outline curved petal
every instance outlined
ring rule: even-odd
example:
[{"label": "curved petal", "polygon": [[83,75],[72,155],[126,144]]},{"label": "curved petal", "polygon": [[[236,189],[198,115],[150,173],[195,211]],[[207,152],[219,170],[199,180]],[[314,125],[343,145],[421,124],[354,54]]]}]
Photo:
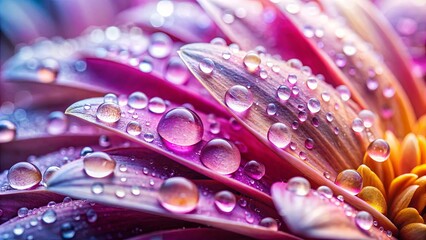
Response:
[{"label": "curved petal", "polygon": [[248,240],[253,239],[246,236],[244,236],[229,232],[221,230],[208,228],[190,228],[188,229],[184,229],[161,231],[155,232],[148,234],[146,234],[128,239],[129,240],[148,240],[157,239],[168,240],[197,240],[201,239],[206,240],[229,239],[242,240]]}]

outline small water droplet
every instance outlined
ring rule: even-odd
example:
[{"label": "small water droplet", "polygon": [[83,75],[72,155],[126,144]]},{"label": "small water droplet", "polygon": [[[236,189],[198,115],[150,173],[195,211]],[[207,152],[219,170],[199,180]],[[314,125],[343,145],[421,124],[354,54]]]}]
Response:
[{"label": "small water droplet", "polygon": [[344,54],[347,56],[352,56],[356,54],[357,50],[357,49],[354,45],[353,43],[349,42],[343,44],[343,49],[342,49]]},{"label": "small water droplet", "polygon": [[247,162],[244,167],[244,173],[251,178],[258,180],[260,180],[265,174],[265,165],[255,160],[250,160],[252,161]]},{"label": "small water droplet", "polygon": [[54,173],[58,171],[60,168],[56,166],[51,166],[47,168],[43,174],[42,179],[44,184],[46,184],[48,180],[52,177]]},{"label": "small water droplet", "polygon": [[92,153],[95,151],[90,147],[86,146],[85,148],[84,146],[80,152],[80,156],[83,157],[90,153]]},{"label": "small water droplet", "polygon": [[140,187],[136,186],[133,186],[132,185],[131,190],[132,195],[137,196],[139,196],[141,194],[141,190]]},{"label": "small water droplet", "polygon": [[358,224],[356,225],[362,229],[367,231],[370,230],[373,225],[373,218],[370,213],[369,213],[365,211],[360,211],[356,214],[355,219],[355,223]]},{"label": "small water droplet", "polygon": [[93,153],[88,155],[83,158],[84,169],[87,175],[94,178],[103,178],[113,173],[116,165],[116,162],[107,154],[103,152],[95,152]]},{"label": "small water droplet", "polygon": [[163,115],[159,122],[157,127],[157,131],[161,138],[165,140],[170,143],[181,146],[191,146],[201,141],[203,134],[204,129],[203,124],[201,120],[197,114],[193,111],[187,108],[182,107],[178,107],[169,111]]},{"label": "small water droplet", "polygon": [[28,208],[24,207],[23,207],[19,209],[17,213],[18,217],[23,218],[21,217],[26,217],[28,214],[28,210],[29,212]]},{"label": "small water droplet", "polygon": [[275,123],[269,128],[267,136],[268,140],[277,147],[280,148],[284,148],[290,143],[291,139],[291,135],[290,130],[285,124],[281,123],[277,122],[279,123]]},{"label": "small water droplet", "polygon": [[116,95],[112,93],[109,93],[105,95],[104,98],[104,103],[113,103],[118,104],[118,99]]},{"label": "small water droplet", "polygon": [[336,178],[335,183],[337,185],[341,187],[349,193],[353,195],[354,195],[358,194],[361,190],[362,189],[363,181],[362,176],[355,170],[351,169],[347,169],[339,173]]},{"label": "small water droplet", "polygon": [[30,163],[26,162],[19,162],[15,164],[9,169],[9,170],[7,174],[8,181],[10,186],[15,189],[20,190],[29,189],[38,185],[42,179],[42,175],[39,169],[34,165]]},{"label": "small water droplet", "polygon": [[231,52],[227,50],[222,53],[222,58],[226,60],[229,60],[231,57]]},{"label": "small water droplet", "polygon": [[108,136],[104,135],[101,135],[99,138],[99,146],[103,147],[105,148],[110,146],[111,144],[111,143]]},{"label": "small water droplet", "polygon": [[151,133],[145,133],[143,136],[144,140],[149,143],[153,142],[154,140],[154,135]]},{"label": "small water droplet", "polygon": [[91,105],[89,104],[85,104],[84,106],[84,110],[86,110],[86,111],[91,109]]},{"label": "small water droplet", "polygon": [[259,225],[274,231],[277,231],[278,229],[278,224],[276,220],[270,217],[266,217],[264,218],[260,221]]},{"label": "small water droplet", "polygon": [[329,187],[325,186],[320,186],[319,188],[318,186],[317,192],[325,197],[329,199],[332,198],[333,194],[333,192]]},{"label": "small water droplet", "polygon": [[25,229],[21,224],[16,224],[13,229],[13,232],[15,236],[20,236],[24,233]]},{"label": "small water droplet", "polygon": [[308,180],[302,177],[292,177],[287,183],[286,189],[291,192],[299,196],[305,196],[309,193],[310,189],[310,184]]},{"label": "small water droplet", "polygon": [[164,78],[168,81],[178,85],[182,85],[186,83],[188,81],[190,74],[187,68],[180,58],[178,57],[172,57],[169,61],[166,67],[166,69],[164,74]]},{"label": "small water droplet", "polygon": [[93,183],[91,187],[92,194],[93,193],[97,195],[101,194],[102,192],[103,194],[104,189],[104,185],[101,183]]},{"label": "small water droplet", "polygon": [[388,143],[385,140],[381,139],[377,139],[372,142],[369,145],[367,149],[367,153],[369,157],[371,157],[374,161],[379,162],[383,162],[387,160],[389,158],[390,154],[390,147]]},{"label": "small water droplet", "polygon": [[320,111],[321,109],[320,101],[318,99],[314,98],[310,98],[308,101],[307,106],[310,112],[312,113],[316,113]]},{"label": "small water droplet", "polygon": [[160,114],[165,112],[166,110],[166,105],[165,101],[161,98],[157,97],[155,97],[150,100],[149,101],[148,107],[149,111],[150,111],[154,113]]},{"label": "small water droplet", "polygon": [[367,85],[368,90],[373,91],[377,90],[379,86],[379,84],[377,80],[373,78],[368,78],[366,82],[366,87]]},{"label": "small water droplet", "polygon": [[261,58],[259,56],[256,52],[248,52],[245,56],[243,60],[243,62],[246,68],[249,72],[253,72],[257,70],[261,62]]},{"label": "small water droplet", "polygon": [[174,177],[165,180],[161,185],[158,194],[158,200],[163,207],[168,210],[172,212],[179,213],[186,213],[190,212],[196,208],[198,203],[199,197],[199,192],[197,187],[194,183],[187,179],[182,177]]},{"label": "small water droplet", "polygon": [[151,43],[149,46],[148,51],[151,56],[155,58],[164,58],[168,56],[171,52],[173,44],[173,42],[171,38],[166,34],[161,32],[156,33],[152,34],[151,39]]},{"label": "small water droplet", "polygon": [[89,209],[86,213],[87,221],[91,223],[93,223],[97,221],[98,216],[95,210],[91,209]]},{"label": "small water droplet", "polygon": [[273,103],[269,103],[267,106],[266,113],[267,111],[267,114],[271,116],[276,114],[277,112],[277,106]]},{"label": "small water droplet", "polygon": [[229,213],[230,212],[235,208],[236,204],[236,199],[235,195],[231,192],[226,190],[222,190],[224,191],[217,192],[214,197],[215,202],[214,200],[215,205],[220,211]]},{"label": "small water droplet", "polygon": [[344,101],[348,101],[351,97],[351,93],[348,87],[344,85],[341,85],[337,87],[336,90],[340,95],[341,99]]},{"label": "small water droplet", "polygon": [[47,132],[52,135],[58,135],[63,133],[67,131],[68,127],[68,120],[64,113],[59,111],[55,111],[51,113],[50,113],[48,117]]},{"label": "small water droplet", "polygon": [[244,112],[250,108],[252,106],[253,102],[253,96],[250,90],[243,86],[239,85],[236,85],[228,89],[225,95],[225,104],[232,110],[239,113]]},{"label": "small water droplet", "polygon": [[337,53],[334,58],[335,63],[338,67],[342,68],[346,66],[347,60],[345,55],[341,53]]},{"label": "small water droplet", "polygon": [[47,224],[51,224],[55,222],[57,218],[57,216],[56,212],[52,209],[48,209],[42,214],[41,219],[42,221]]},{"label": "small water droplet", "polygon": [[306,82],[306,86],[307,85],[309,89],[314,90],[318,87],[318,82],[316,78],[310,77],[309,77]]},{"label": "small water droplet", "polygon": [[297,76],[293,74],[289,74],[287,78],[287,81],[291,84],[293,85],[297,83]]},{"label": "small water droplet", "polygon": [[237,147],[232,143],[224,139],[216,138],[211,140],[203,147],[201,151],[200,158],[201,162],[208,168],[212,170],[221,174],[230,174],[236,171],[240,165],[241,157],[240,153]]},{"label": "small water droplet", "polygon": [[331,98],[330,94],[328,92],[324,91],[325,92],[322,92],[321,96],[324,102],[329,102]]},{"label": "small water droplet", "polygon": [[277,90],[277,96],[278,96],[280,100],[287,101],[289,99],[290,99],[292,93],[290,88],[284,85],[281,85]]},{"label": "small water droplet", "polygon": [[134,92],[129,96],[127,104],[132,108],[137,109],[144,109],[148,104],[148,98],[144,93],[140,92]]},{"label": "small water droplet", "polygon": [[100,105],[99,104],[96,115],[98,119],[104,122],[109,123],[114,123],[120,120],[121,116],[121,111],[119,105],[115,103],[104,103]]},{"label": "small water droplet", "polygon": [[211,44],[221,46],[225,46],[227,45],[226,41],[222,38],[221,37],[217,37],[215,38],[210,41]]},{"label": "small water droplet", "polygon": [[355,118],[352,123],[352,129],[354,132],[358,132],[359,133],[363,131],[364,131],[365,127],[363,122],[361,118]]},{"label": "small water droplet", "polygon": [[140,123],[136,121],[131,121],[127,124],[126,128],[126,132],[130,134],[130,135],[137,136],[141,134],[142,129]]},{"label": "small water droplet", "polygon": [[115,195],[117,198],[121,198],[120,199],[125,197],[126,195],[125,189],[121,187],[118,187],[115,191]]},{"label": "small water droplet", "polygon": [[199,67],[202,72],[206,74],[211,74],[213,71],[215,67],[215,66],[214,62],[210,59],[209,58],[205,58],[199,63]]},{"label": "small water droplet", "polygon": [[371,128],[373,126],[375,119],[375,115],[372,111],[368,110],[361,110],[358,114],[358,116],[363,122],[365,128]]},{"label": "small water droplet", "polygon": [[147,59],[143,59],[139,64],[139,69],[143,72],[147,73],[152,72],[153,68],[153,66],[151,60]]},{"label": "small water droplet", "polygon": [[75,230],[74,226],[70,223],[66,222],[68,223],[63,223],[61,226],[61,235],[63,239],[72,239],[75,235]]},{"label": "small water droplet", "polygon": [[15,139],[16,135],[16,125],[12,122],[8,120],[0,120],[0,143],[4,143],[9,142]]},{"label": "small water droplet", "polygon": [[305,141],[305,147],[310,150],[314,148],[314,140],[311,138],[307,138]]}]

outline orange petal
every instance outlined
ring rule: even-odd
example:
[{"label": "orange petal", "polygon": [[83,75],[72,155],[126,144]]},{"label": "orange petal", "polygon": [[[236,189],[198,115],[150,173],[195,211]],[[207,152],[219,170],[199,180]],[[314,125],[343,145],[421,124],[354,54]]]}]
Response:
[{"label": "orange petal", "polygon": [[413,223],[407,225],[401,229],[400,234],[401,239],[412,240],[422,240],[426,239],[426,224],[418,223]]},{"label": "orange petal", "polygon": [[389,209],[389,215],[391,219],[395,218],[398,212],[402,210],[403,209],[408,207],[415,192],[419,186],[417,185],[411,185],[403,190],[400,194],[397,195],[395,199],[393,199],[391,206]]},{"label": "orange petal", "polygon": [[423,165],[416,166],[416,167],[412,169],[411,173],[413,173],[417,175],[419,177],[426,176],[426,164],[421,164]]},{"label": "orange petal", "polygon": [[413,129],[413,131],[417,134],[421,135],[426,136],[426,115],[422,115],[417,121]]},{"label": "orange petal", "polygon": [[416,184],[420,185],[419,186],[414,194],[410,204],[410,206],[415,208],[419,211],[417,212],[424,212],[426,205],[426,177],[423,177],[416,180]]},{"label": "orange petal", "polygon": [[365,186],[357,196],[362,199],[374,208],[381,213],[385,215],[387,211],[387,206],[385,198],[379,189],[376,188],[371,186],[367,186],[366,188]]},{"label": "orange petal", "polygon": [[392,201],[401,190],[403,190],[414,183],[418,177],[417,175],[410,173],[411,174],[407,174],[401,175],[396,178],[392,181],[388,190],[388,197],[389,201]]},{"label": "orange petal", "polygon": [[391,162],[389,160],[382,162],[378,162],[374,160],[366,154],[364,156],[364,164],[368,166],[378,177],[381,181],[386,189],[391,183],[394,178],[394,170],[393,170]]},{"label": "orange petal", "polygon": [[421,154],[421,160],[422,164],[426,164],[426,137],[421,135],[419,135],[417,136],[418,140]]},{"label": "orange petal", "polygon": [[420,216],[418,211],[414,208],[405,208],[400,211],[393,220],[393,221],[399,229],[400,229],[406,225],[413,223],[424,223],[424,221],[422,217]]},{"label": "orange petal", "polygon": [[421,160],[420,149],[418,141],[416,136],[412,133],[409,133],[404,139],[401,145],[401,156],[397,170],[397,175],[403,174],[404,173],[408,173],[415,167],[419,165]]},{"label": "orange petal", "polygon": [[363,164],[356,170],[361,174],[363,181],[363,186],[370,186],[374,187],[379,190],[383,194],[381,195],[386,196],[386,192],[382,182],[377,175],[373,172],[371,170],[369,167]]}]

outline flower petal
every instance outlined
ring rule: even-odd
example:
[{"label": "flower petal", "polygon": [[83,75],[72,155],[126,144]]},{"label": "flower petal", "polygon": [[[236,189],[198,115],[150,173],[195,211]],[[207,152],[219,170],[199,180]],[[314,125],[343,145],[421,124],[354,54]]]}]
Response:
[{"label": "flower petal", "polygon": [[405,188],[403,188],[402,192],[398,193],[394,199],[392,199],[392,203],[389,209],[389,215],[392,219],[396,217],[397,213],[403,209],[408,207],[412,199],[414,194],[419,186],[417,185],[412,185]]},{"label": "flower petal", "polygon": [[385,198],[381,191],[375,187],[371,186],[367,186],[362,189],[360,193],[357,194],[358,197],[363,200],[369,204],[382,214],[386,215],[387,209],[386,199]]},{"label": "flower petal", "polygon": [[376,188],[380,191],[383,196],[386,196],[386,192],[382,182],[376,174],[375,172],[371,171],[371,169],[367,166],[363,164],[359,167],[358,166],[357,172],[362,176],[363,182],[363,186],[371,186]]},{"label": "flower petal", "polygon": [[405,226],[401,229],[400,234],[401,238],[404,239],[421,240],[426,238],[426,224],[418,223],[413,223]]},{"label": "flower petal", "polygon": [[251,238],[237,234],[217,229],[205,228],[190,228],[186,229],[182,229],[161,231],[155,232],[148,234],[146,234],[128,239],[129,240],[150,240],[154,239],[173,240],[197,240],[201,239],[206,240],[229,239],[233,239],[237,240],[239,239],[243,240],[244,239],[249,240],[253,238]]},{"label": "flower petal", "polygon": [[422,217],[420,216],[418,211],[414,208],[406,208],[404,209],[403,209],[399,212],[398,213],[394,219],[394,221],[397,227],[400,229],[406,225],[410,224],[411,223],[424,223],[424,221]]},{"label": "flower petal", "polygon": [[[417,175],[410,173],[408,174],[404,174],[397,177],[392,181],[388,190],[388,198],[386,198],[390,201],[394,201],[394,200],[397,196],[399,193],[399,191],[407,189],[410,186],[415,182],[418,177]],[[389,205],[392,202],[388,202]]]},{"label": "flower petal", "polygon": [[401,147],[401,157],[399,163],[399,164],[396,169],[397,171],[397,175],[402,175],[400,174],[408,173],[415,167],[421,164],[421,154],[420,150],[419,143],[416,136],[411,133],[406,136],[402,142]]}]

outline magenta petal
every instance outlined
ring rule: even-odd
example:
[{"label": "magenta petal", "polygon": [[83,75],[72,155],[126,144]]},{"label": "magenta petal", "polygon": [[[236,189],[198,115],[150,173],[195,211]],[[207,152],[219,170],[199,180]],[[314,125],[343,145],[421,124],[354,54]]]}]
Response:
[{"label": "magenta petal", "polygon": [[127,240],[150,240],[160,238],[158,239],[167,240],[211,240],[224,239],[243,240],[247,240],[254,239],[247,236],[244,236],[230,232],[223,231],[223,230],[207,228],[190,228],[188,229],[182,229],[161,231],[155,232],[134,237]]}]

